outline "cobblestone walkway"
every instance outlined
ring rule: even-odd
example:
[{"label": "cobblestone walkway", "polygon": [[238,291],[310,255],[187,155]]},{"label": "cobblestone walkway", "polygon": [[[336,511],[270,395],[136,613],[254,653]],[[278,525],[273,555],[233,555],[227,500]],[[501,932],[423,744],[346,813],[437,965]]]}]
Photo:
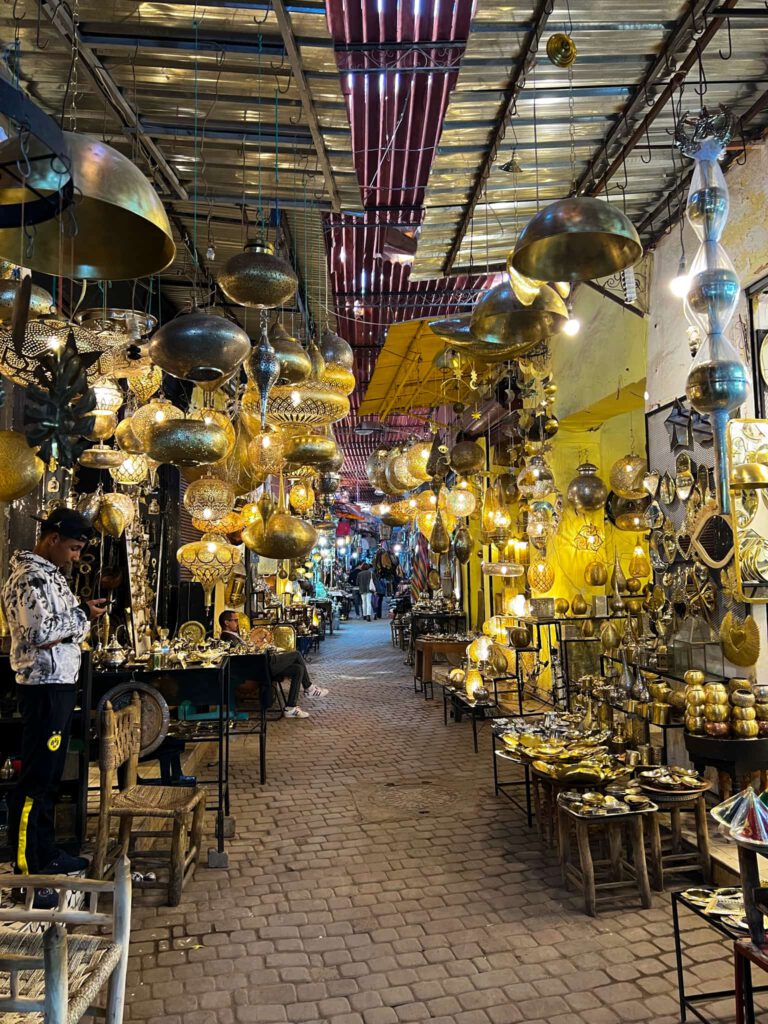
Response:
[{"label": "cobblestone walkway", "polygon": [[[557,866],[511,804],[493,796],[487,731],[482,730],[480,755],[473,755],[470,723],[442,725],[442,701],[428,702],[413,693],[410,671],[389,644],[389,624],[352,622],[325,643],[311,670],[316,681],[333,689],[326,701],[305,702],[312,718],[270,724],[268,785],[258,786],[257,742],[245,737],[234,741],[232,785],[238,837],[230,842],[230,871],[199,869],[178,909],[150,905],[149,894],[136,894],[127,1020],[159,1024],[300,1024],[391,1024],[426,1021],[436,1024],[606,1024],[622,1021],[670,1024],[677,1019],[669,900],[655,897],[653,910],[627,909],[588,919],[578,898],[562,890]],[[729,986],[731,973],[727,948],[705,926],[691,931],[691,981],[714,988]],[[732,1019],[721,1003],[719,1021]]]}]

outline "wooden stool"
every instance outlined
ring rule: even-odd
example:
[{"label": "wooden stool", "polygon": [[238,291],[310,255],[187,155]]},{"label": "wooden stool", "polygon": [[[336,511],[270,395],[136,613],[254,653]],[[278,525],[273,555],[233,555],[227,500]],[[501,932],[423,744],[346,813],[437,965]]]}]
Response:
[{"label": "wooden stool", "polygon": [[[653,798],[659,809],[650,816],[650,866],[654,889],[660,892],[664,890],[664,875],[695,872],[701,872],[705,884],[711,881],[711,864],[706,803],[703,793],[680,799],[654,793]],[[681,811],[693,811],[695,815],[697,842],[697,851],[683,851]],[[661,811],[669,811],[671,820],[671,839],[665,850],[662,844],[659,817]]]},{"label": "wooden stool", "polygon": [[[597,902],[608,900],[629,887],[637,888],[643,908],[650,908],[652,899],[645,857],[643,823],[644,811],[593,818],[579,815],[561,803],[557,807],[561,871],[563,882],[566,886],[571,882],[581,888],[584,894],[585,912],[594,917],[597,913]],[[593,860],[590,844],[590,830],[606,838],[609,852],[608,860]],[[629,864],[623,853],[623,831],[625,827],[629,833],[633,862]],[[571,832],[575,833],[579,862],[578,866],[571,861]],[[597,872],[604,875],[607,868],[608,880],[597,880]]]}]

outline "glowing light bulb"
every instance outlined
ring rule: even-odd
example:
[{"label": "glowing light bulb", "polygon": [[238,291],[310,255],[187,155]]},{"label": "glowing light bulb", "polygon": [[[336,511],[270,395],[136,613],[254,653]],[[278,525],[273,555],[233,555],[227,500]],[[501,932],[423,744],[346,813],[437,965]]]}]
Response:
[{"label": "glowing light bulb", "polygon": [[271,446],[271,438],[267,435],[262,436],[262,446],[265,450]]},{"label": "glowing light bulb", "polygon": [[687,270],[687,264],[685,255],[683,252],[678,265],[677,274],[669,281],[669,287],[672,294],[679,298],[684,299],[687,295],[690,289],[691,283],[691,276]]},{"label": "glowing light bulb", "polygon": [[154,414],[154,420],[156,423],[160,423],[164,421],[166,417],[165,411],[161,410],[157,410]]},{"label": "glowing light bulb", "polygon": [[206,508],[203,510],[202,517],[203,519],[210,520],[212,517],[212,511],[210,508]]},{"label": "glowing light bulb", "polygon": [[581,326],[579,319],[571,316],[567,321],[563,329],[563,333],[572,337],[579,333]]},{"label": "glowing light bulb", "polygon": [[290,398],[292,405],[296,407],[300,405],[302,399],[301,394],[297,389],[291,392]]},{"label": "glowing light bulb", "polygon": [[208,542],[206,546],[209,553],[214,553],[216,550],[216,544],[213,542]]},{"label": "glowing light bulb", "polygon": [[381,508],[381,514],[384,515],[388,514],[391,510],[391,506],[390,505],[386,503],[382,503]]}]

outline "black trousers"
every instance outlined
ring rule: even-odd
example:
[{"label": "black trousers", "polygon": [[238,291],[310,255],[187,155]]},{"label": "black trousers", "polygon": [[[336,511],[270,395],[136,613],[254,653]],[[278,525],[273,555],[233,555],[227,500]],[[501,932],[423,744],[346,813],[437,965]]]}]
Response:
[{"label": "black trousers", "polygon": [[287,707],[296,707],[300,688],[307,690],[312,685],[303,656],[297,650],[270,655],[270,671],[273,678],[279,680],[287,677],[290,682],[289,693],[287,700]]},{"label": "black trousers", "polygon": [[76,698],[76,685],[18,686],[18,702],[23,724],[21,751],[22,768],[16,785],[9,798],[9,841],[15,857],[17,870],[24,874],[41,873],[57,855],[54,820],[55,797],[63,773]]}]

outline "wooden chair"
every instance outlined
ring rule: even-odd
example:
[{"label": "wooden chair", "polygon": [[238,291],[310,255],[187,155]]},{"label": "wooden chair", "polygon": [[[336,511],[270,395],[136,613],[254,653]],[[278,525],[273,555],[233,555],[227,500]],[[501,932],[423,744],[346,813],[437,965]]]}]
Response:
[{"label": "wooden chair", "polygon": [[[129,862],[123,857],[116,863],[114,883],[64,876],[24,876],[26,906],[0,908],[0,1016],[5,1024],[21,1023],[29,1013],[49,1024],[74,1024],[87,1013],[95,1014],[94,1000],[104,985],[108,984],[106,1008],[100,1012],[109,1024],[121,1024],[123,1017],[131,922],[131,875]],[[36,888],[55,889],[59,895],[57,908],[50,910],[34,910],[32,904]],[[67,927],[107,928],[111,934],[67,933]],[[18,887],[21,879],[15,875],[1,875],[0,887],[4,889]],[[99,896],[113,896],[112,914],[98,912]]]},{"label": "wooden chair", "polygon": [[[135,862],[140,860],[157,864],[169,863],[168,904],[173,907],[180,902],[183,886],[193,876],[201,850],[205,801],[205,792],[197,787],[151,786],[137,784],[137,770],[140,748],[141,708],[139,696],[135,694],[130,705],[117,712],[107,703],[105,708],[100,750],[100,803],[97,839],[92,871],[96,878],[103,878],[110,874],[114,858],[128,856]],[[156,849],[154,841],[152,850],[139,850],[136,844],[140,838],[168,838],[169,831],[145,831],[134,828],[135,818],[171,822],[171,850]],[[110,821],[113,816],[119,819],[118,841],[116,848],[109,849]],[[115,791],[118,767],[127,764],[123,789]],[[165,882],[141,882],[145,888],[164,887]]]}]

